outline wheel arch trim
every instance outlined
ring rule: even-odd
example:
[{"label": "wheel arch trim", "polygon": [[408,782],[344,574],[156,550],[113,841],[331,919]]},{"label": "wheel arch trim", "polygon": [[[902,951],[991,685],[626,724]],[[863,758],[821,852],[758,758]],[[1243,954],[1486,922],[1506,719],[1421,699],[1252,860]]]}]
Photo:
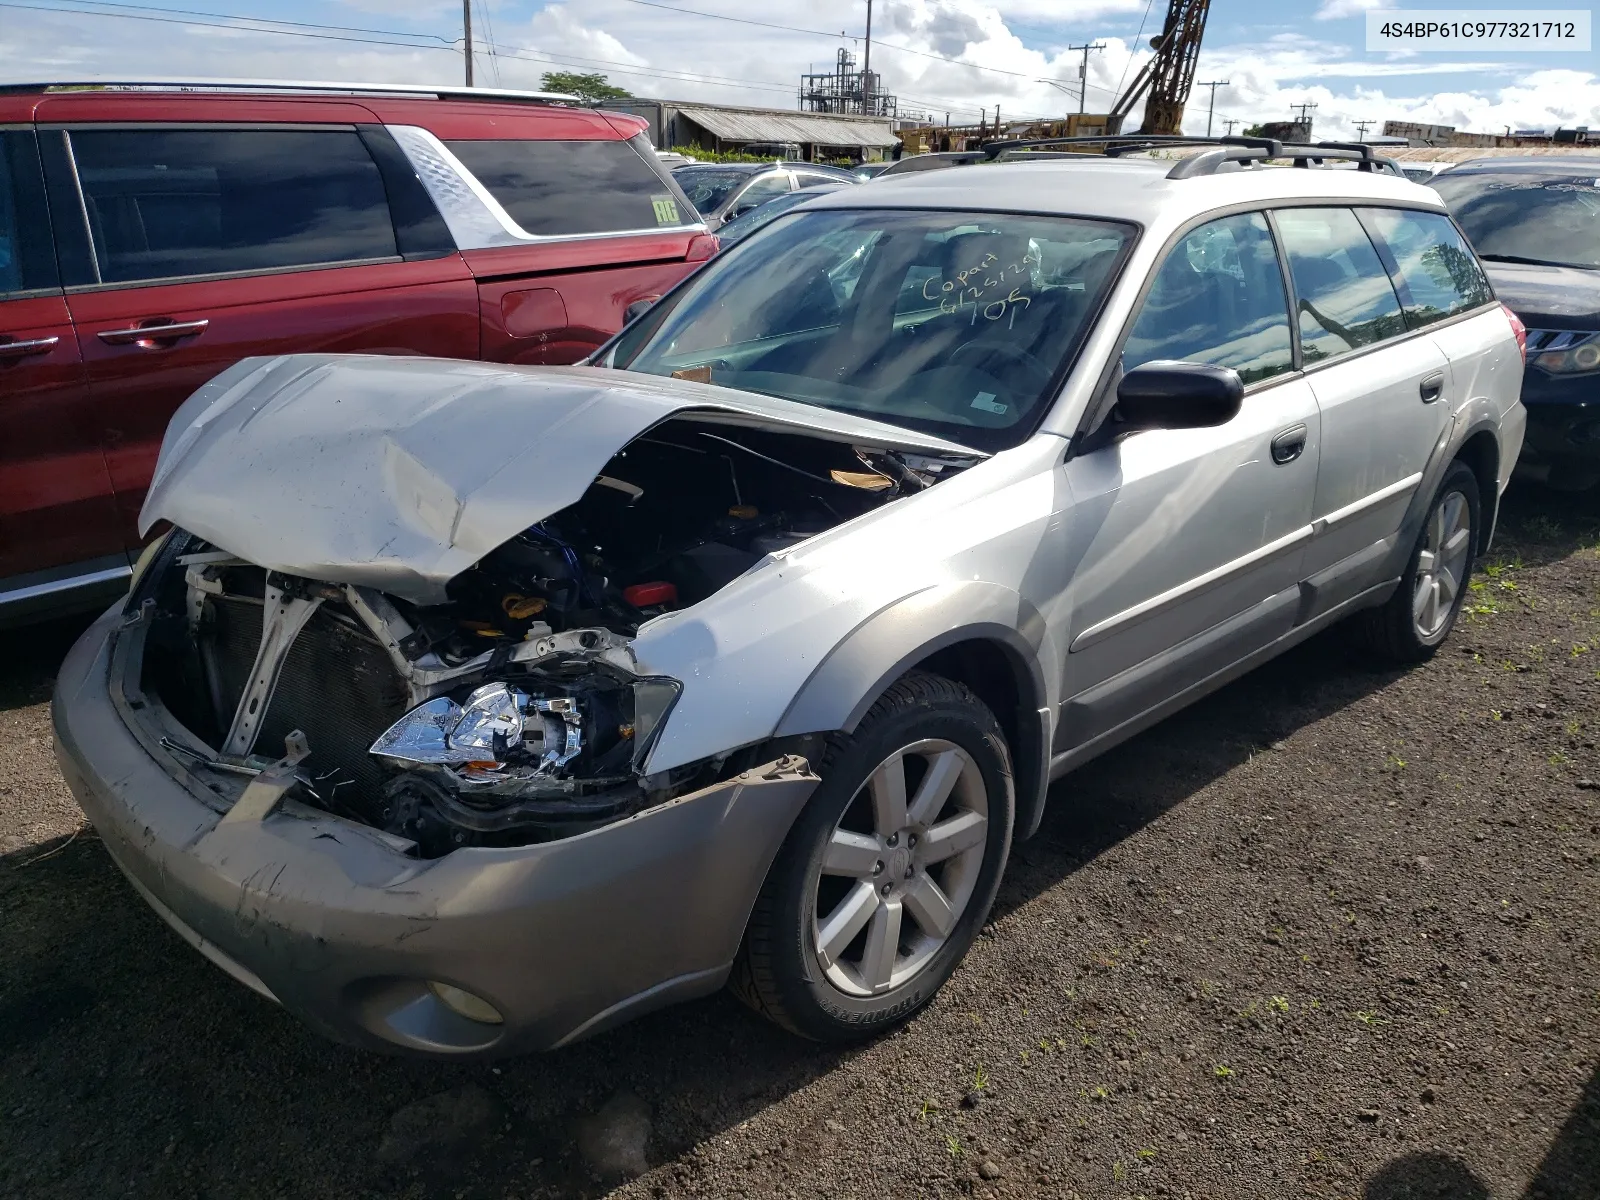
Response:
[{"label": "wheel arch trim", "polygon": [[1049,751],[1055,708],[1042,664],[1053,643],[1041,612],[1013,589],[981,581],[959,581],[928,588],[875,613],[834,646],[795,694],[773,733],[778,737],[836,731],[853,732],[878,698],[898,678],[940,652],[973,641],[997,646],[1009,670],[1018,701],[1016,714],[995,714],[1003,722],[1012,717],[1018,744],[1011,747],[1017,808],[1015,827],[1018,841],[1037,830],[1049,777]]}]

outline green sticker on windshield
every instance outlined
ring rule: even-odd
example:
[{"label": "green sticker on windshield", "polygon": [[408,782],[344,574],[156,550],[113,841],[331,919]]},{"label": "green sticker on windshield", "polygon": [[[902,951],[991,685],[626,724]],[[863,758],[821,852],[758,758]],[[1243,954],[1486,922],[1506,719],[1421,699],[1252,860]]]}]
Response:
[{"label": "green sticker on windshield", "polygon": [[659,195],[651,197],[654,214],[657,224],[662,226],[679,224],[681,219],[676,201],[671,195]]}]

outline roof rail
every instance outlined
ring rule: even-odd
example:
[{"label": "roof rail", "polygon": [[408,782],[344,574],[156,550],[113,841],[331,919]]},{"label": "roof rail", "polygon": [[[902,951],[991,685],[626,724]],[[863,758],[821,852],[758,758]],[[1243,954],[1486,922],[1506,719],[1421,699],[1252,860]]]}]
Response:
[{"label": "roof rail", "polygon": [[580,97],[563,93],[425,84],[401,84],[213,78],[118,77],[24,83],[0,83],[0,93],[115,91],[178,91],[202,93],[288,93],[404,96],[561,104],[587,105]]},{"label": "roof rail", "polygon": [[[1135,134],[1094,135],[1032,140],[995,141],[983,147],[983,155],[992,162],[1014,152],[1047,151],[1052,147],[1098,146],[1106,157],[1116,157],[1148,150],[1191,146],[1211,148],[1178,161],[1167,174],[1168,179],[1186,179],[1214,174],[1227,163],[1245,164],[1289,157],[1297,168],[1328,160],[1357,162],[1357,170],[1404,175],[1392,160],[1376,156],[1370,144],[1333,141],[1313,143],[1286,143],[1277,139],[1247,136],[1209,137]],[[1053,154],[1023,155],[1019,159],[1057,157]]]}]

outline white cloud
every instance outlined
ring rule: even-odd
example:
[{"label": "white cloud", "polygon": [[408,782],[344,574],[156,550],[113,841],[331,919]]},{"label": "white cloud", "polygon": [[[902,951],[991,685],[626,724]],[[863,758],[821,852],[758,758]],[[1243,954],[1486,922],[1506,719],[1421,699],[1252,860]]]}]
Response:
[{"label": "white cloud", "polygon": [[1323,0],[1314,16],[1318,20],[1329,20],[1357,16],[1371,10],[1393,7],[1393,0]]}]

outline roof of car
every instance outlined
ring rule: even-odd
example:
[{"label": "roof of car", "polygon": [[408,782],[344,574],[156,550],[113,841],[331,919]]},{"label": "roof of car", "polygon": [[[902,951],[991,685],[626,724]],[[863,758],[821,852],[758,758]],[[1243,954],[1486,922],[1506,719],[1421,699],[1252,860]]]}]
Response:
[{"label": "roof of car", "polygon": [[381,95],[553,103],[584,104],[580,98],[566,93],[426,84],[305,81],[214,77],[184,78],[121,76],[113,78],[88,78],[42,82],[0,82],[0,90],[8,93],[157,92],[199,93],[247,93],[280,95]]},{"label": "roof of car", "polygon": [[1387,173],[1347,170],[1253,167],[1188,178],[1170,179],[1171,159],[1106,158],[1084,155],[1079,161],[1059,158],[1028,162],[1014,161],[878,177],[869,188],[851,189],[819,199],[816,207],[931,208],[1018,211],[1094,216],[1154,224],[1157,218],[1177,213],[1181,218],[1237,203],[1323,198],[1336,202],[1384,201],[1442,210],[1445,206],[1436,191]]},{"label": "roof of car", "polygon": [[1499,157],[1472,159],[1451,166],[1451,173],[1482,172],[1536,172],[1550,174],[1594,175],[1600,172],[1600,154],[1571,154],[1516,157]]}]

